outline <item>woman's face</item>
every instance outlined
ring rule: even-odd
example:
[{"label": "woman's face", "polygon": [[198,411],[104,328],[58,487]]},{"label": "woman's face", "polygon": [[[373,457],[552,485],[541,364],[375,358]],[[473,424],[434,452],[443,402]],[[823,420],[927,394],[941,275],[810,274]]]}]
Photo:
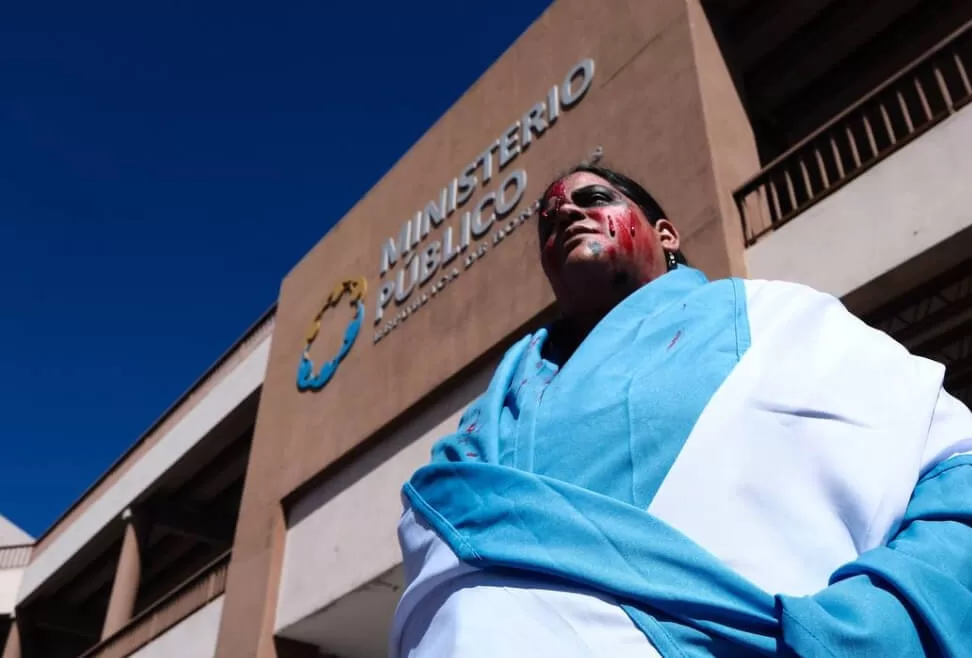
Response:
[{"label": "woman's face", "polygon": [[567,312],[599,312],[607,310],[636,289],[665,273],[667,269],[665,250],[678,250],[678,235],[668,220],[659,220],[653,227],[638,206],[601,177],[587,172],[576,172],[552,184],[542,202],[539,223],[539,230],[543,268],[560,303]]}]

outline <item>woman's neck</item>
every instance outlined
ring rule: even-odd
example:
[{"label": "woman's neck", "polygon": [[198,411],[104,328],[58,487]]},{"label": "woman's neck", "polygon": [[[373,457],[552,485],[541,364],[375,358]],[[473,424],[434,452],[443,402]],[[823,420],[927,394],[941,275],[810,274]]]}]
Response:
[{"label": "woman's neck", "polygon": [[551,327],[547,344],[549,348],[547,357],[554,362],[561,366],[567,361],[605,315],[605,313],[597,314],[573,315],[566,315],[555,321]]},{"label": "woman's neck", "polygon": [[555,354],[561,365],[567,360],[594,329],[610,312],[627,298],[649,282],[632,285],[626,281],[612,291],[613,295],[603,295],[599,300],[602,304],[592,305],[582,309],[576,307],[564,310],[563,316],[552,325],[549,340],[553,345],[550,354]]}]

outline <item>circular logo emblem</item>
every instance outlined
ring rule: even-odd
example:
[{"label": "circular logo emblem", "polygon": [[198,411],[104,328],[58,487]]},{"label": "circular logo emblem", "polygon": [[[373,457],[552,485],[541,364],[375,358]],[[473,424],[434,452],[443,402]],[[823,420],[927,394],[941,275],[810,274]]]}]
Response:
[{"label": "circular logo emblem", "polygon": [[[344,280],[332,290],[326,302],[311,324],[306,336],[306,342],[297,371],[297,387],[299,391],[319,391],[331,380],[339,365],[350,350],[358,335],[365,315],[364,297],[367,291],[367,283],[364,277]],[[345,331],[343,342],[335,357],[321,365],[317,373],[314,372],[315,366],[309,355],[310,348],[319,334],[322,318],[326,311],[331,308],[336,308],[345,295],[349,296],[350,305],[354,310],[354,314]]]}]

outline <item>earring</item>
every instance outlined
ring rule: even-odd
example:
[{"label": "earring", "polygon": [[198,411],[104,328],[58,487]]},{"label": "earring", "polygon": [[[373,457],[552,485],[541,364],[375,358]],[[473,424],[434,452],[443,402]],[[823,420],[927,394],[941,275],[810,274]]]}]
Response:
[{"label": "earring", "polygon": [[676,269],[678,264],[676,257],[674,252],[666,250],[667,267],[668,271]]}]

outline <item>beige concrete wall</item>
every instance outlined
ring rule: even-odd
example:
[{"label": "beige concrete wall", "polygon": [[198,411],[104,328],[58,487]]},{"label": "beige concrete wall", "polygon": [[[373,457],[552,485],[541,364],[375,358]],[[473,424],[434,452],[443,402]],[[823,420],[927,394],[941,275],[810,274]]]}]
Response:
[{"label": "beige concrete wall", "polygon": [[180,622],[152,641],[131,654],[129,658],[212,658],[215,654],[217,635],[223,606],[224,596],[215,599]]},{"label": "beige concrete wall", "polygon": [[869,282],[950,238],[972,224],[972,116],[972,105],[962,110],[757,243],[746,251],[749,274],[753,278],[795,281],[841,297],[860,288]]},{"label": "beige concrete wall", "polygon": [[387,658],[392,619],[404,584],[404,570],[401,565],[343,596],[326,609],[314,614],[287,628],[280,636],[301,642],[303,646],[313,647],[326,656],[339,656],[343,658]]},{"label": "beige concrete wall", "polygon": [[[462,412],[487,386],[493,367],[492,363],[456,387],[440,401],[410,421],[386,441],[297,500],[289,515],[275,627],[277,635],[313,644],[338,655],[362,655],[370,652],[376,633],[382,647],[399,593],[394,583],[380,580],[402,562],[395,529],[401,512],[400,488],[416,469],[427,463],[432,445],[442,437],[456,430]],[[368,610],[360,619],[354,610]]]},{"label": "beige concrete wall", "polygon": [[12,615],[16,604],[18,592],[20,588],[23,577],[24,569],[20,568],[13,569],[0,569],[0,615]]}]

